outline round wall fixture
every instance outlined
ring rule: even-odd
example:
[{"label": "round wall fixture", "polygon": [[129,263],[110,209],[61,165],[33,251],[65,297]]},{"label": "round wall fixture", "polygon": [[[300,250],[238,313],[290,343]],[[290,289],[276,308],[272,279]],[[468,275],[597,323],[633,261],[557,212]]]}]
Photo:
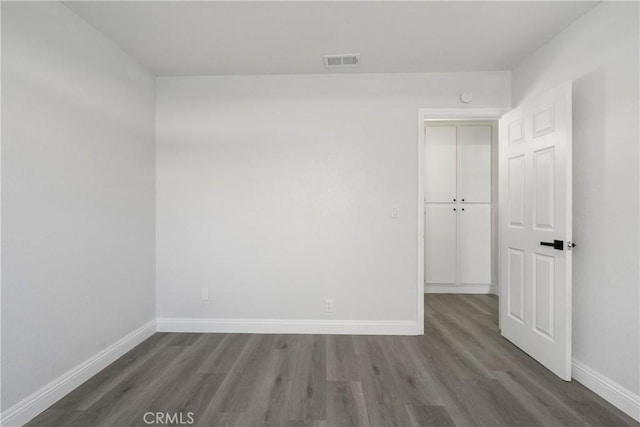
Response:
[{"label": "round wall fixture", "polygon": [[473,94],[471,92],[465,91],[460,94],[460,101],[463,103],[467,104],[471,102],[473,98]]}]

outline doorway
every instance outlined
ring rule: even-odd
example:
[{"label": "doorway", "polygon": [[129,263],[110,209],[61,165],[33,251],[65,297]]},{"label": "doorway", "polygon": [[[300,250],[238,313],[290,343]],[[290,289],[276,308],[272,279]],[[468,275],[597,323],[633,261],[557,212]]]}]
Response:
[{"label": "doorway", "polygon": [[[491,146],[490,163],[497,167],[497,148],[498,134],[496,125],[501,116],[509,110],[496,108],[483,108],[473,109],[469,108],[451,109],[426,109],[419,109],[418,116],[418,222],[418,281],[417,285],[418,319],[424,319],[424,301],[425,289],[435,292],[447,289],[436,283],[429,287],[425,285],[425,258],[426,254],[425,219],[427,204],[425,200],[425,174],[426,130],[428,126],[456,126],[465,124],[487,126],[491,127]],[[492,253],[497,249],[497,228],[498,221],[497,198],[498,190],[494,187],[497,183],[497,170],[494,166],[490,173],[490,225],[490,230],[496,230],[490,233],[490,245]],[[489,286],[484,286],[485,293],[490,292],[498,293],[497,280],[498,269],[497,256],[492,256],[490,262],[491,280]],[[467,197],[463,203],[462,197],[458,196],[458,171],[456,166],[455,178],[456,182],[455,187],[456,196],[450,196],[451,202],[457,204],[467,203]],[[458,162],[458,151],[456,146],[453,160],[451,147],[449,147],[450,161]],[[424,334],[424,322],[419,322],[419,333]],[[450,251],[457,251],[457,239],[455,243]],[[444,211],[444,207],[440,207],[439,211]],[[459,275],[456,271],[456,282]],[[442,204],[448,200],[442,199]],[[464,206],[466,214],[468,208]],[[480,286],[475,289],[480,290]]]},{"label": "doorway", "polygon": [[[496,284],[500,298],[499,327],[502,335],[562,379],[571,381],[572,249],[574,245],[572,233],[572,82],[566,82],[526,101],[508,113],[483,110],[419,110],[419,117],[419,221],[419,290],[430,292],[455,293],[487,293],[487,289],[469,287],[475,280],[491,278],[491,285]],[[488,135],[493,135],[497,119],[499,125],[498,174],[491,172],[491,189],[488,182]],[[493,205],[492,223],[489,234],[493,240],[492,274],[488,276],[483,247],[487,248],[487,203],[490,199]],[[419,295],[419,315],[424,316],[423,296]],[[429,289],[430,282],[447,281],[438,288]],[[499,192],[494,191],[497,181]]]}]

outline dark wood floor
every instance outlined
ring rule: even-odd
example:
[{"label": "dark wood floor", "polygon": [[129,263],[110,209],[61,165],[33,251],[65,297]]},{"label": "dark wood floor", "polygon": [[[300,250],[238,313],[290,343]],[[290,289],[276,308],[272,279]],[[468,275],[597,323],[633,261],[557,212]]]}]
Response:
[{"label": "dark wood floor", "polygon": [[616,426],[639,425],[577,382],[564,383],[500,336],[497,327],[497,298],[483,295],[426,295],[426,335],[418,337],[220,334],[178,334],[158,333],[134,349],[33,420],[28,426],[144,426],[144,412],[182,413],[185,424],[191,411],[197,426],[348,426],[353,425],[386,426]]}]

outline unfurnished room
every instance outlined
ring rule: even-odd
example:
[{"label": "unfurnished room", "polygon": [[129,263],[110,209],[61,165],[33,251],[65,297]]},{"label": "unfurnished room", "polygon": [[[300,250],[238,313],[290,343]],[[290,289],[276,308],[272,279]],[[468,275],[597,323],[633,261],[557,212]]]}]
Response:
[{"label": "unfurnished room", "polygon": [[1,1],[0,218],[0,425],[5,427],[194,426],[207,427],[640,426],[640,1],[57,1]]}]

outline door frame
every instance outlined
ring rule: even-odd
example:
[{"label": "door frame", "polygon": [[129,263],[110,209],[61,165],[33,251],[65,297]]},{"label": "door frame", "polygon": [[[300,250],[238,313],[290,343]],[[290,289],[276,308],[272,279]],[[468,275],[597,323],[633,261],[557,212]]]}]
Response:
[{"label": "door frame", "polygon": [[417,267],[418,265],[417,274],[418,278],[417,282],[417,301],[418,299],[417,311],[418,335],[424,335],[424,247],[424,211],[425,207],[424,198],[424,166],[425,140],[424,127],[426,122],[433,121],[498,121],[503,115],[511,110],[511,107],[505,108],[488,107],[480,108],[469,108],[462,107],[458,108],[418,108],[418,160],[417,164],[418,182],[417,201],[418,199],[417,222],[418,233],[417,240]]}]

